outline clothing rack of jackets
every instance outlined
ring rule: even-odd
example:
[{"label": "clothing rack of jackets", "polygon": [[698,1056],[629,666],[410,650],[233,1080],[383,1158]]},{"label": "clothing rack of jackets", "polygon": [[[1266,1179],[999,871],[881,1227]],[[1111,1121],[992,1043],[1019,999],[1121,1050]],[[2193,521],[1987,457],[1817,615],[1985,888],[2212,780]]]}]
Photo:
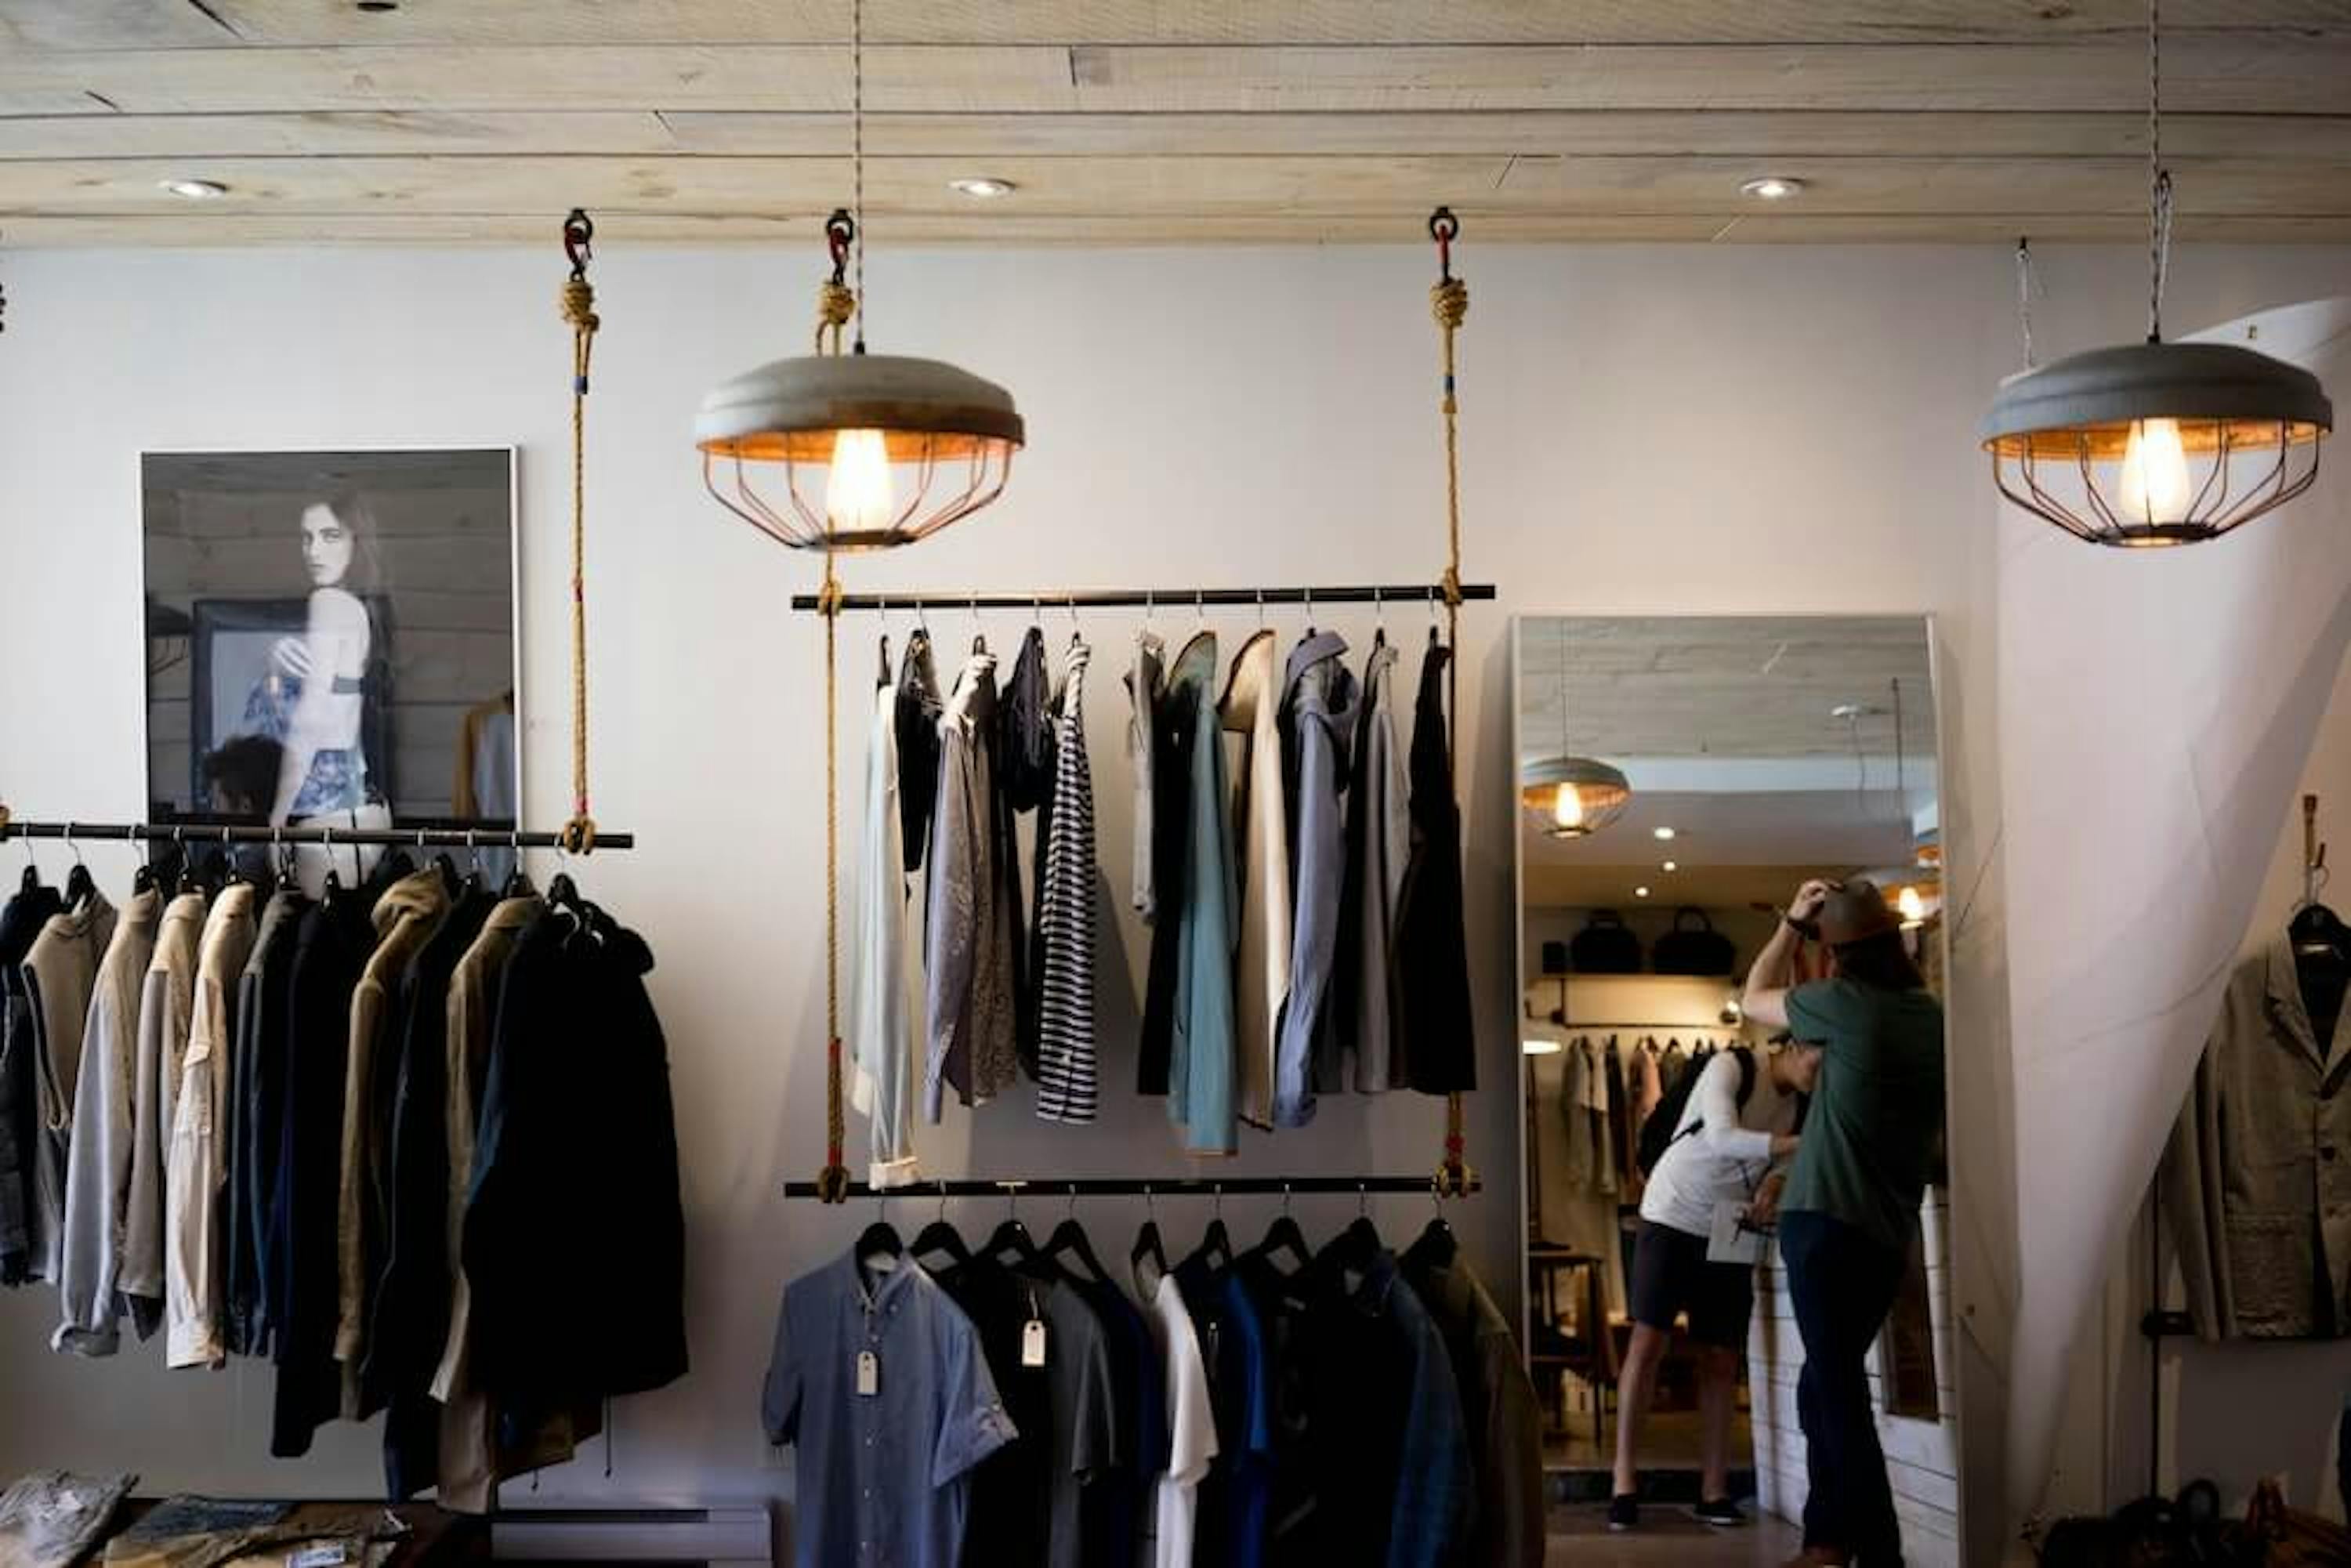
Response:
[{"label": "clothing rack of jackets", "polygon": [[[785,1287],[761,1405],[768,1439],[796,1445],[795,1563],[810,1568],[855,1562],[1024,1563],[1045,1568],[1226,1568],[1282,1563],[1537,1568],[1545,1552],[1538,1401],[1510,1327],[1462,1253],[1442,1211],[1392,1247],[1366,1207],[1317,1248],[1285,1204],[1255,1247],[1217,1210],[1189,1254],[1172,1249],[1157,1218],[1144,1218],[1130,1251],[1077,1218],[1084,1184],[1046,1183],[1046,1192],[1074,1186],[1068,1213],[1047,1238],[1031,1236],[1015,1208],[993,1228],[959,1232],[945,1213],[904,1240],[884,1212],[847,1249]],[[1293,1178],[1327,1191],[1350,1178]]]},{"label": "clothing rack of jackets", "polygon": [[[16,820],[0,809],[0,842],[11,838],[187,844],[467,849],[563,849],[569,845],[562,832],[486,828],[339,828],[331,826],[280,826],[207,821],[111,823],[74,821],[45,821]],[[633,833],[598,829],[592,844],[596,851],[627,851],[636,848]]]},{"label": "clothing rack of jackets", "polygon": [[[54,1286],[61,1312],[52,1348],[89,1357],[118,1354],[125,1318],[142,1340],[168,1327],[163,1358],[173,1368],[220,1367],[234,1354],[274,1366],[272,1454],[300,1457],[322,1424],[382,1413],[386,1491],[398,1500],[437,1486],[443,1508],[484,1512],[499,1480],[567,1458],[610,1422],[611,1398],[663,1385],[684,1373],[683,1219],[665,1043],[644,984],[651,950],[559,873],[541,896],[524,875],[490,880],[478,852],[487,846],[552,847],[558,834],[414,830],[351,834],[134,823],[105,836],[172,843],[372,841],[391,849],[365,876],[329,871],[319,896],[304,891],[289,852],[275,879],[142,863],[119,909],[78,858],[60,894],[29,863],[0,925],[0,1284]],[[73,824],[8,824],[0,836],[97,838],[106,830]],[[436,842],[477,852],[470,876],[445,855],[420,865],[404,850]]]},{"label": "clothing rack of jackets", "polygon": [[[927,1179],[907,1186],[876,1188],[866,1183],[852,1183],[851,1196],[873,1199],[980,1197],[1184,1197],[1329,1195],[1426,1195],[1433,1189],[1429,1176],[1285,1176],[1177,1177],[982,1178]],[[813,1199],[821,1197],[814,1181],[788,1181],[783,1195],[789,1199]]]},{"label": "clothing rack of jackets", "polygon": [[[1453,655],[1434,618],[1445,584],[1264,587],[1018,590],[799,595],[793,608],[828,616],[898,611],[917,618],[893,678],[886,634],[872,694],[843,1056],[854,1069],[850,1096],[871,1126],[871,1182],[887,1189],[920,1182],[914,1123],[940,1120],[948,1093],[977,1107],[1029,1078],[1040,1120],[1092,1122],[1102,1089],[1094,1014],[1094,783],[1085,747],[1084,674],[1093,653],[1080,628],[1057,678],[1040,623],[1000,657],[979,633],[960,670],[939,668],[925,612],[1005,610],[1139,608],[1146,612],[1126,675],[1135,810],[1132,909],[1152,929],[1134,1089],[1161,1098],[1187,1153],[1234,1153],[1241,1123],[1267,1130],[1305,1125],[1322,1093],[1406,1088],[1455,1100],[1476,1082],[1461,902],[1460,827],[1447,702]],[[1426,601],[1432,611],[1430,644],[1415,689],[1383,627],[1356,677],[1343,637],[1312,630],[1286,656],[1262,623],[1224,666],[1207,610]],[[1152,634],[1150,611],[1191,605],[1202,622],[1178,650]],[[1460,599],[1492,600],[1488,584],[1461,586]],[[838,1198],[844,1172],[810,1186]],[[1033,849],[1024,852],[1020,818],[1034,816]],[[1395,710],[1411,708],[1409,748]]]}]

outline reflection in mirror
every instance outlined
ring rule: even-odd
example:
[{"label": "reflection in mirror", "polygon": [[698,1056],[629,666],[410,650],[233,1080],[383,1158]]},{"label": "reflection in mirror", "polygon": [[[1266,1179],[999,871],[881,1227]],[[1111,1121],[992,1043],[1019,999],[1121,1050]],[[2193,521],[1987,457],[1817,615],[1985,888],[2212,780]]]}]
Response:
[{"label": "reflection in mirror", "polygon": [[[1536,618],[1518,622],[1516,644],[1528,1338],[1552,1469],[1570,1472],[1568,1496],[1609,1506],[1611,1526],[1635,1529],[1667,1506],[1728,1525],[1755,1509],[1807,1524],[1813,1540],[1867,1560],[1958,1563],[1958,1445],[1947,1300],[1939,768],[1930,626],[1920,617]],[[1828,1444],[1847,1457],[1808,1509],[1808,1445]]]}]

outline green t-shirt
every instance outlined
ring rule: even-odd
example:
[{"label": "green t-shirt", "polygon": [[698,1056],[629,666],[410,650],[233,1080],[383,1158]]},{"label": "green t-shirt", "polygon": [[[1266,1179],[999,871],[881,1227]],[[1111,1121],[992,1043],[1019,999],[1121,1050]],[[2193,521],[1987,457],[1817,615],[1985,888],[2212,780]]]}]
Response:
[{"label": "green t-shirt", "polygon": [[1843,978],[1799,985],[1786,998],[1790,1030],[1797,1041],[1823,1046],[1826,1053],[1781,1208],[1820,1212],[1854,1226],[1885,1245],[1905,1253],[1943,1134],[1946,1098],[1943,1012],[1938,999],[1925,990],[1893,992]]}]

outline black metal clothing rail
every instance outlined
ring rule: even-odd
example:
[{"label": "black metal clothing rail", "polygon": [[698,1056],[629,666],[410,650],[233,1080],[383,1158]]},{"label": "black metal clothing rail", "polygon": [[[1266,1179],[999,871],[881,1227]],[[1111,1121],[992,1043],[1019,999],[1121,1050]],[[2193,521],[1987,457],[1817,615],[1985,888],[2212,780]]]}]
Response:
[{"label": "black metal clothing rail", "polygon": [[[841,612],[1071,609],[1219,607],[1335,603],[1394,603],[1400,607],[1443,601],[1446,591],[1440,583],[1205,589],[1201,588],[943,591],[925,589],[903,593],[844,593],[837,605]],[[1463,601],[1493,601],[1498,595],[1493,583],[1463,584],[1458,591]],[[795,612],[818,612],[825,607],[820,594],[798,594],[790,601]]]},{"label": "black metal clothing rail", "polygon": [[[862,1181],[850,1184],[851,1198],[1041,1197],[1231,1197],[1259,1195],[1430,1195],[1437,1189],[1434,1176],[1299,1176],[1284,1177],[1252,1176],[1196,1177],[961,1178],[926,1181],[877,1189]],[[783,1195],[789,1199],[816,1199],[821,1196],[816,1181],[786,1181]],[[1470,1191],[1481,1190],[1482,1183],[1472,1177]]]},{"label": "black metal clothing rail", "polygon": [[[93,841],[137,841],[211,844],[319,845],[370,847],[556,849],[563,846],[559,832],[527,831],[507,829],[283,827],[193,822],[166,823],[103,823],[81,821],[35,821],[0,819],[0,842],[12,838]],[[635,848],[633,833],[599,831],[594,837],[593,850],[626,851]]]}]

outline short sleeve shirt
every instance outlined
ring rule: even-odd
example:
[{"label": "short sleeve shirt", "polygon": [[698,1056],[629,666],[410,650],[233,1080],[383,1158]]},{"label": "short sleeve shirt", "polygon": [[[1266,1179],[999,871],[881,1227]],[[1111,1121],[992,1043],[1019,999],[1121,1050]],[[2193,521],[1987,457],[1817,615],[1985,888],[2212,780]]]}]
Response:
[{"label": "short sleeve shirt", "polygon": [[1890,991],[1844,978],[1797,986],[1787,997],[1788,1027],[1797,1041],[1824,1047],[1824,1059],[1782,1209],[1822,1213],[1852,1226],[1892,1250],[1906,1252],[1944,1129],[1945,1083],[1943,1015],[1940,1003],[1927,990]]},{"label": "short sleeve shirt", "polygon": [[[802,1568],[953,1568],[964,1559],[967,1477],[974,1467],[1018,1436],[989,1372],[974,1324],[932,1281],[909,1261],[871,1276],[852,1253],[790,1283],[784,1293],[761,1406],[769,1440],[798,1446],[795,1561]],[[860,1357],[875,1357],[874,1393],[859,1393]]]}]

